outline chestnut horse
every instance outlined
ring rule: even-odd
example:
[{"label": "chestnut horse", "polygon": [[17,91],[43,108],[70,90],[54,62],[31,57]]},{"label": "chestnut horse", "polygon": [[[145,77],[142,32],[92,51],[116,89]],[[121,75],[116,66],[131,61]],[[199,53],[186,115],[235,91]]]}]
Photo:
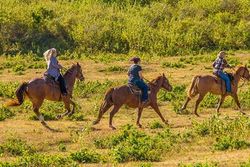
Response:
[{"label": "chestnut horse", "polygon": [[225,83],[220,81],[222,80],[221,79],[215,76],[207,75],[202,76],[198,76],[198,75],[193,78],[188,94],[188,96],[185,103],[180,110],[181,111],[182,111],[187,108],[186,107],[190,100],[198,94],[198,98],[196,102],[194,112],[196,116],[199,116],[197,112],[197,109],[200,103],[208,92],[209,92],[216,95],[221,95],[221,98],[218,105],[217,110],[216,110],[218,115],[219,114],[219,110],[221,106],[225,99],[225,97],[230,95],[234,99],[242,114],[246,114],[245,113],[241,111],[241,106],[239,101],[238,98],[237,92],[238,88],[238,84],[241,78],[249,80],[250,79],[250,75],[248,70],[247,67],[240,66],[233,75],[234,79],[231,84],[232,89],[232,93],[226,93],[225,90]]},{"label": "chestnut horse", "polygon": [[157,94],[161,88],[163,88],[168,91],[172,91],[172,87],[167,79],[164,74],[163,75],[158,77],[151,82],[149,83],[150,91],[149,98],[149,102],[144,106],[140,106],[140,101],[138,95],[131,93],[130,88],[126,85],[125,85],[118,87],[112,88],[106,92],[104,100],[100,108],[98,117],[93,123],[94,125],[99,123],[104,113],[112,106],[114,106],[110,114],[109,125],[110,128],[114,129],[116,128],[112,125],[112,121],[113,117],[118,111],[121,107],[121,106],[125,104],[133,108],[138,108],[138,113],[137,124],[140,128],[141,127],[140,120],[143,108],[149,106],[151,106],[159,116],[166,125],[168,123],[167,122],[162,115],[159,109],[157,102]]},{"label": "chestnut horse", "polygon": [[[75,107],[75,103],[71,100],[73,89],[74,84],[76,79],[77,78],[82,81],[84,80],[84,76],[83,76],[81,67],[78,63],[73,65],[72,66],[72,67],[66,71],[66,72],[63,77],[64,77],[67,85],[68,96],[62,96],[59,87],[59,85],[54,83],[50,81],[46,81],[45,79],[41,78],[37,78],[32,80],[27,83],[28,82],[25,82],[21,85],[19,87],[16,91],[16,96],[18,100],[12,100],[6,103],[7,106],[19,106],[23,103],[24,99],[24,96],[27,96],[32,103],[33,105],[33,110],[42,124],[44,126],[48,129],[54,131],[54,129],[50,128],[45,121],[43,117],[39,111],[39,109],[43,103],[44,99],[50,100],[53,101],[63,101],[66,109],[66,112],[61,115],[58,115],[57,118],[61,118],[64,116],[68,115],[72,115],[74,112]],[[70,109],[70,104],[74,105],[73,106],[72,112]]]}]

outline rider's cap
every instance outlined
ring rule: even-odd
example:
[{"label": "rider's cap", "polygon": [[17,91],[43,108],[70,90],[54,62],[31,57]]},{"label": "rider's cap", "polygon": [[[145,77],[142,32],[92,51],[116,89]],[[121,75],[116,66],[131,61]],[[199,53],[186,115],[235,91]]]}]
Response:
[{"label": "rider's cap", "polygon": [[135,63],[139,63],[137,62],[141,61],[139,57],[134,57],[129,60],[134,62]]}]

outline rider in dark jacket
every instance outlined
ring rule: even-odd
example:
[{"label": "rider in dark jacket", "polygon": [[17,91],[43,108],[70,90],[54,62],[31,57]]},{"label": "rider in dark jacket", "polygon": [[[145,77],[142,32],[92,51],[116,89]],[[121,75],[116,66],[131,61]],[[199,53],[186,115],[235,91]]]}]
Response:
[{"label": "rider in dark jacket", "polygon": [[130,67],[128,71],[129,80],[127,81],[131,84],[133,84],[140,88],[142,92],[142,98],[141,96],[142,104],[143,105],[145,105],[148,101],[148,88],[147,84],[143,81],[142,68],[139,64],[141,63],[139,62],[141,62],[139,57],[133,57],[133,58],[129,60],[133,62],[133,63]]}]

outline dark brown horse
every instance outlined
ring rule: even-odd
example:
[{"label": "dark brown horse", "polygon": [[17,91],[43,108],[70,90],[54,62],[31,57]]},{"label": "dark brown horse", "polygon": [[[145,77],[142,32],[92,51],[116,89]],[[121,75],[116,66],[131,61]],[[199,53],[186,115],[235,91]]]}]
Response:
[{"label": "dark brown horse", "polygon": [[[186,107],[190,100],[198,94],[198,98],[195,105],[195,109],[194,111],[195,115],[199,116],[197,112],[197,109],[200,103],[208,92],[209,92],[216,95],[221,95],[221,98],[217,108],[217,114],[219,114],[219,110],[221,106],[224,101],[226,96],[232,96],[240,110],[241,114],[245,114],[245,113],[241,111],[241,106],[239,101],[238,98],[237,92],[238,88],[238,84],[241,78],[249,80],[250,78],[249,72],[247,68],[247,67],[240,66],[233,75],[234,79],[232,83],[231,82],[232,92],[230,93],[226,93],[225,90],[225,83],[220,81],[222,80],[214,76],[209,75],[199,76],[195,76],[193,79],[192,83],[188,92],[188,96],[185,103],[182,107],[180,111],[182,111],[187,108]],[[222,86],[221,82],[222,83],[224,84]]]},{"label": "dark brown horse", "polygon": [[110,114],[109,125],[110,128],[114,129],[116,128],[112,125],[112,121],[113,117],[118,111],[121,107],[121,106],[125,104],[133,108],[138,108],[138,113],[137,124],[140,128],[141,127],[140,120],[143,109],[143,107],[151,106],[160,117],[161,118],[163,122],[167,124],[167,122],[162,115],[159,109],[157,102],[157,94],[161,88],[163,88],[168,91],[172,91],[172,87],[167,79],[164,74],[163,75],[156,78],[156,79],[149,83],[150,91],[149,98],[149,102],[144,106],[140,106],[140,101],[138,95],[132,94],[129,87],[125,85],[118,87],[112,88],[106,92],[104,100],[100,108],[98,118],[93,123],[94,125],[99,123],[104,113],[112,106],[114,106]]},{"label": "dark brown horse", "polygon": [[[32,80],[28,82],[29,83],[25,82],[16,90],[16,96],[18,100],[12,100],[6,103],[7,106],[20,106],[23,102],[26,95],[32,103],[33,105],[33,110],[42,124],[44,126],[50,130],[54,130],[48,126],[43,117],[39,111],[39,109],[43,103],[44,99],[50,100],[53,101],[63,101],[66,109],[66,112],[61,115],[58,115],[58,118],[62,118],[64,116],[73,114],[75,109],[75,103],[71,100],[73,89],[74,84],[76,79],[77,78],[82,81],[84,80],[84,76],[83,76],[81,67],[78,63],[74,65],[72,65],[72,67],[68,70],[67,70],[64,76],[65,80],[67,84],[68,95],[66,96],[62,96],[58,84],[53,83],[53,81],[46,81],[45,79],[41,78],[37,78]],[[70,104],[74,106],[73,107],[72,112],[70,109]]]}]

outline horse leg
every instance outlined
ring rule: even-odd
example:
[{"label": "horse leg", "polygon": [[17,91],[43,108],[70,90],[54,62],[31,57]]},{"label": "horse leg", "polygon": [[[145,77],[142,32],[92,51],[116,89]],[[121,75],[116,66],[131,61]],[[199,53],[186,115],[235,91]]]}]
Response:
[{"label": "horse leg", "polygon": [[239,101],[238,96],[239,95],[235,94],[231,96],[234,98],[234,99],[236,103],[239,108],[241,113],[244,115],[247,113],[243,112]]},{"label": "horse leg", "polygon": [[68,114],[69,117],[73,115],[75,113],[75,109],[76,105],[70,98],[70,105],[71,103],[73,107],[72,111]]},{"label": "horse leg", "polygon": [[188,97],[187,98],[184,104],[180,110],[180,112],[181,112],[186,109],[187,105],[191,99],[192,98]]},{"label": "horse leg", "polygon": [[101,119],[104,114],[113,104],[107,103],[105,103],[100,107],[99,112],[97,119],[93,122],[93,125],[95,125],[99,123]]},{"label": "horse leg", "polygon": [[137,123],[136,123],[139,128],[143,127],[142,126],[140,123],[140,120],[143,108],[141,106],[140,108],[139,106],[138,111]]},{"label": "horse leg", "polygon": [[199,117],[199,114],[197,112],[198,107],[200,103],[203,99],[205,95],[201,94],[199,94],[199,96],[196,102],[195,107],[194,114]]},{"label": "horse leg", "polygon": [[217,109],[216,110],[218,116],[219,114],[219,110],[221,106],[225,99],[225,95],[222,95],[220,101],[219,101]]},{"label": "horse leg", "polygon": [[42,115],[39,111],[39,109],[41,105],[35,106],[37,105],[33,105],[33,110],[37,116],[42,125],[47,129],[51,131],[57,131],[57,130],[50,128],[45,121],[43,116]]},{"label": "horse leg", "polygon": [[70,112],[70,99],[68,98],[63,98],[64,105],[66,110],[67,111],[62,114],[57,115],[57,119],[60,119],[69,114],[70,114],[71,110]]},{"label": "horse leg", "polygon": [[169,121],[165,120],[160,111],[157,103],[153,103],[152,105],[151,103],[151,106],[159,116],[165,124],[168,124],[168,122]]},{"label": "horse leg", "polygon": [[113,129],[113,130],[117,129],[112,125],[112,121],[114,116],[118,111],[120,109],[121,105],[114,105],[114,107],[110,114],[109,125],[109,127]]}]

